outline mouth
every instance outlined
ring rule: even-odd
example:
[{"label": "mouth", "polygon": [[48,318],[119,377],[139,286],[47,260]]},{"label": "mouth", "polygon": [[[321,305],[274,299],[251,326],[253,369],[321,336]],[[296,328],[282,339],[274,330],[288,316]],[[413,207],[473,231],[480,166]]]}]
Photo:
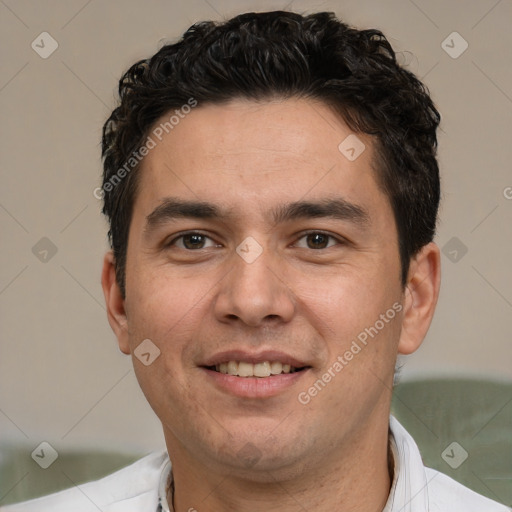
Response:
[{"label": "mouth", "polygon": [[264,361],[256,363],[241,361],[230,360],[209,366],[205,366],[206,369],[222,374],[246,378],[254,377],[259,378],[270,378],[285,374],[290,374],[303,371],[311,367],[305,366],[298,367],[278,361]]},{"label": "mouth", "polygon": [[290,390],[299,385],[299,381],[303,382],[312,367],[306,361],[280,351],[272,350],[264,350],[257,353],[244,350],[232,350],[219,353],[201,362],[200,367],[203,371],[207,382],[220,392],[241,398],[259,399],[275,397]]}]

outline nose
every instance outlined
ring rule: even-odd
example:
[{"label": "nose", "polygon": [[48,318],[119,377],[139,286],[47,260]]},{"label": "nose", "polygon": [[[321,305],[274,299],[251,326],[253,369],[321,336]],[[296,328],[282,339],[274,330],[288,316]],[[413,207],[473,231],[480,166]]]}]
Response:
[{"label": "nose", "polygon": [[245,259],[237,254],[233,255],[233,266],[221,282],[214,306],[215,316],[221,322],[240,322],[251,327],[259,327],[273,323],[285,323],[290,321],[293,317],[296,305],[293,292],[286,280],[279,261],[276,255],[264,249],[261,254],[253,261]]}]

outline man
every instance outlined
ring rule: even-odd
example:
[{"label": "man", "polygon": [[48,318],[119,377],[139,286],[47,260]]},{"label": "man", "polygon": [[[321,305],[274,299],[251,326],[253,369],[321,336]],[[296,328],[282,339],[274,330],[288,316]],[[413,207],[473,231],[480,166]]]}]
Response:
[{"label": "man", "polygon": [[433,243],[440,191],[435,145],[439,115],[422,83],[398,65],[391,47],[380,31],[351,29],[327,12],[306,16],[285,12],[245,14],[221,24],[201,23],[190,28],[179,43],[166,46],[151,58],[137,63],[120,80],[120,102],[103,128],[104,179],[96,194],[103,196],[113,250],[105,256],[102,280],[110,322],[123,352],[131,355],[139,384],[162,423],[168,453],[150,456],[105,479],[10,508],[14,511],[251,511],[478,512],[506,511],[505,507],[480,496],[436,471],[424,468],[415,443],[389,412],[396,356],[417,350],[429,327],[439,293],[440,259],[438,247]]}]

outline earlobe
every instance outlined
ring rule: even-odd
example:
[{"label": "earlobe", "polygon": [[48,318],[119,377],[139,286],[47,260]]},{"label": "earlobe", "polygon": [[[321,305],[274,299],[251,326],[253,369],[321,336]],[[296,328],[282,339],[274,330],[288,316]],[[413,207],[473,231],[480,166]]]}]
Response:
[{"label": "earlobe", "polygon": [[130,349],[128,341],[128,336],[127,321],[125,307],[125,302],[116,279],[115,262],[113,252],[109,251],[105,255],[104,259],[101,279],[106,305],[108,321],[118,340],[119,347],[122,352],[126,354],[130,354]]},{"label": "earlobe", "polygon": [[421,249],[419,253],[411,259],[406,288],[404,292],[404,311],[402,323],[402,329],[398,346],[398,353],[406,355],[411,353],[418,349],[425,337],[432,320],[439,294],[440,286],[440,252],[438,246],[434,243],[430,243]]}]

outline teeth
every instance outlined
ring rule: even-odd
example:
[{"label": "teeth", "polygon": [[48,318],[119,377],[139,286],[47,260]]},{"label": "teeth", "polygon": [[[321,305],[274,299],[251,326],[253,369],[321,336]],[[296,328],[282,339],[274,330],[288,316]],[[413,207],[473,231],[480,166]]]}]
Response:
[{"label": "teeth", "polygon": [[270,363],[268,362],[261,362],[263,363],[258,363],[254,365],[253,374],[257,377],[267,377],[271,375]]},{"label": "teeth", "polygon": [[272,376],[273,375],[279,374],[283,371],[283,367],[282,363],[278,362],[272,362],[270,366]]},{"label": "teeth", "polygon": [[216,365],[216,371],[220,372],[220,373],[243,377],[257,377],[262,378],[283,373],[286,374],[295,372],[297,370],[288,364],[283,364],[277,361],[274,362],[266,361],[255,364],[241,361],[229,361]]},{"label": "teeth", "polygon": [[238,365],[238,375],[242,377],[249,377],[254,376],[254,365],[250,363],[240,362]]},{"label": "teeth", "polygon": [[227,373],[231,375],[237,375],[238,373],[238,363],[234,361],[229,361],[227,364]]}]

